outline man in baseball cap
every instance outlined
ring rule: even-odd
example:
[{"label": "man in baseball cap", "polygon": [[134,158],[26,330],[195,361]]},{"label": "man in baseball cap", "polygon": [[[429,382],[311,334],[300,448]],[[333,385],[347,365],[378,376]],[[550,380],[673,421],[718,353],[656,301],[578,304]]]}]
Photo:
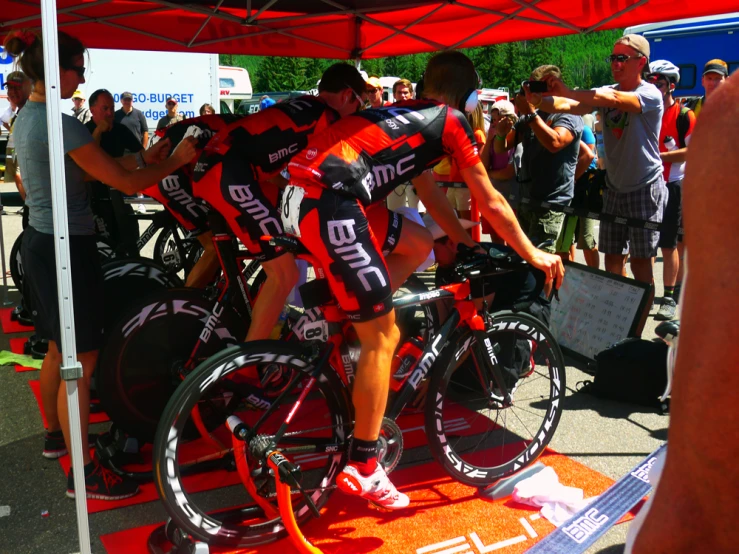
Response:
[{"label": "man in baseball cap", "polygon": [[80,90],[76,90],[72,97],[74,107],[72,108],[73,116],[79,120],[84,124],[88,123],[92,119],[92,115],[89,109],[84,106],[86,99],[84,93]]},{"label": "man in baseball cap", "polygon": [[703,70],[701,82],[705,92],[704,96],[699,99],[694,105],[690,106],[697,118],[706,100],[728,77],[728,64],[724,61],[720,59],[712,59],[706,63]]},{"label": "man in baseball cap", "polygon": [[7,75],[3,86],[7,91],[8,100],[11,106],[0,116],[0,120],[5,128],[9,131],[11,124],[11,120],[16,116],[18,111],[25,105],[32,91],[32,82],[22,71],[13,71]]},{"label": "man in baseball cap", "polygon": [[383,101],[383,87],[379,78],[375,76],[370,76],[366,82],[366,88],[368,95],[370,106],[372,108],[379,108],[390,104]]},{"label": "man in baseball cap", "polygon": [[131,92],[125,91],[120,96],[121,108],[114,113],[114,122],[122,124],[128,128],[141,143],[145,149],[148,142],[148,126],[147,119],[141,111],[133,107],[134,96]]}]

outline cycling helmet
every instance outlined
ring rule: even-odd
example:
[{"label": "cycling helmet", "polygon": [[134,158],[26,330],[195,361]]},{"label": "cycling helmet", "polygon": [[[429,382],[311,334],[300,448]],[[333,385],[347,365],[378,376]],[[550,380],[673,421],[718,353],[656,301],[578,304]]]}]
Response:
[{"label": "cycling helmet", "polygon": [[680,72],[678,67],[666,60],[657,60],[649,63],[649,70],[650,74],[658,74],[664,76],[673,83],[677,84],[680,79]]}]

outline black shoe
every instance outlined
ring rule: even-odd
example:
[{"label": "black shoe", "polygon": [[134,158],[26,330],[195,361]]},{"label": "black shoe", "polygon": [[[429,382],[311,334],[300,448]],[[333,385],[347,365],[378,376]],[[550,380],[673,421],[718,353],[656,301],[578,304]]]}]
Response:
[{"label": "black shoe", "polygon": [[[131,497],[139,492],[138,484],[130,479],[124,478],[114,473],[96,462],[90,462],[95,465],[90,474],[85,477],[86,495],[87,499],[116,500],[120,500]],[[70,467],[66,496],[70,498],[75,498],[73,471]]]},{"label": "black shoe", "polygon": [[[60,430],[52,433],[46,432],[44,438],[44,448],[42,454],[46,459],[57,459],[67,454],[68,450],[62,433]],[[98,435],[93,433],[88,433],[88,447],[94,447]]]}]

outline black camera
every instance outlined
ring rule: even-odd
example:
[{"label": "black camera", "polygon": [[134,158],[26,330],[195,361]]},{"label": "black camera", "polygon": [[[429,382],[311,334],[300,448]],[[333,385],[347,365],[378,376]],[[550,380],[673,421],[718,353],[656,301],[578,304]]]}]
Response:
[{"label": "black camera", "polygon": [[524,88],[527,84],[531,93],[545,93],[548,89],[546,81],[527,81],[522,81],[521,88],[521,94],[523,94]]}]

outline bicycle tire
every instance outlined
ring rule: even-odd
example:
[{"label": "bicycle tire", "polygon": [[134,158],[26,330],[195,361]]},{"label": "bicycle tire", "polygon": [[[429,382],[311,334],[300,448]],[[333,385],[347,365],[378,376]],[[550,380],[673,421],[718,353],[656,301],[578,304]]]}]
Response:
[{"label": "bicycle tire", "polygon": [[[494,314],[485,334],[492,344],[516,346],[521,341],[527,341],[530,349],[535,344],[531,358],[535,363],[530,373],[519,377],[511,406],[503,408],[495,404],[485,392],[478,376],[479,367],[473,356],[465,360],[466,355],[477,342],[471,331],[464,331],[454,343],[451,359],[444,370],[434,372],[429,387],[425,421],[427,437],[432,454],[450,475],[461,482],[474,486],[485,486],[510,475],[534,462],[543,451],[553,436],[560,418],[565,391],[565,365],[561,351],[550,331],[543,323],[528,314],[505,311]],[[453,385],[451,381],[458,370],[457,378],[468,372],[477,379],[476,386],[468,384]],[[512,430],[508,428],[510,418]]]},{"label": "bicycle tire", "polygon": [[[185,261],[190,251],[196,244],[200,246],[197,239],[188,238],[186,233],[177,225],[173,224],[164,227],[158,235],[154,243],[153,256],[154,261],[164,267],[173,274],[177,274],[185,268]],[[178,233],[184,249],[184,257],[177,247],[173,237],[174,232]]]},{"label": "bicycle tire", "polygon": [[9,269],[11,276],[16,288],[22,293],[23,272],[21,254],[21,247],[24,234],[24,230],[20,232],[11,249],[9,257]]},{"label": "bicycle tire", "polygon": [[[21,232],[14,242],[9,255],[9,270],[13,281],[17,289],[22,293],[23,273],[21,254],[21,246],[25,230]],[[97,237],[96,242],[101,263],[105,263],[113,257],[114,253],[112,248],[108,242],[101,237]]]},{"label": "bicycle tire", "polygon": [[[201,496],[195,500],[189,495],[180,473],[179,448],[183,431],[193,410],[204,399],[209,402],[226,395],[222,391],[230,391],[229,401],[233,407],[236,393],[228,386],[236,380],[248,379],[240,370],[246,367],[276,366],[291,375],[302,370],[307,381],[314,365],[303,361],[303,347],[273,341],[258,341],[232,347],[204,362],[186,378],[169,401],[157,429],[153,452],[155,485],[166,510],[174,522],[186,533],[211,545],[235,547],[248,547],[268,543],[287,535],[280,518],[265,519],[263,510],[255,505],[244,507],[244,488],[239,485],[238,518],[230,511],[217,510],[209,514],[198,506]],[[325,463],[318,459],[319,468],[303,470],[303,484],[319,510],[333,491],[335,477],[346,462],[351,419],[349,392],[343,385],[334,371],[329,369],[321,374],[316,381],[316,387],[306,400],[324,402],[325,411],[315,411],[316,404],[304,405],[298,410],[298,416],[291,424],[291,429],[314,424],[308,421],[318,413],[319,428],[297,431],[277,446],[287,446],[291,438],[297,449],[310,449],[309,438],[297,436],[301,433],[322,432],[336,448],[324,446]],[[287,398],[278,406],[276,421],[266,421],[258,431],[267,431],[267,435],[273,434],[293,404]],[[298,524],[312,516],[302,496],[297,495],[294,510]],[[259,408],[250,395],[247,408],[252,411],[237,412],[242,419],[253,412],[249,422],[257,420],[265,407]],[[250,466],[249,474],[274,486],[274,476],[266,473],[264,467]],[[240,443],[246,455],[250,457],[246,443]],[[218,490],[218,497],[222,499],[228,491]],[[305,484],[308,475],[315,487]],[[231,437],[231,432],[226,429],[226,434]]]},{"label": "bicycle tire", "polygon": [[[192,354],[197,340],[205,328],[205,322],[212,313],[215,301],[206,299],[204,291],[188,288],[175,288],[161,291],[138,303],[123,314],[111,331],[100,355],[98,367],[94,375],[101,406],[109,416],[122,430],[143,442],[153,442],[157,424],[168,400],[182,380],[180,373],[184,364]],[[246,334],[246,326],[242,319],[233,309],[225,308],[216,322],[212,324],[207,342],[203,345],[199,362],[234,344],[242,341]]]}]

